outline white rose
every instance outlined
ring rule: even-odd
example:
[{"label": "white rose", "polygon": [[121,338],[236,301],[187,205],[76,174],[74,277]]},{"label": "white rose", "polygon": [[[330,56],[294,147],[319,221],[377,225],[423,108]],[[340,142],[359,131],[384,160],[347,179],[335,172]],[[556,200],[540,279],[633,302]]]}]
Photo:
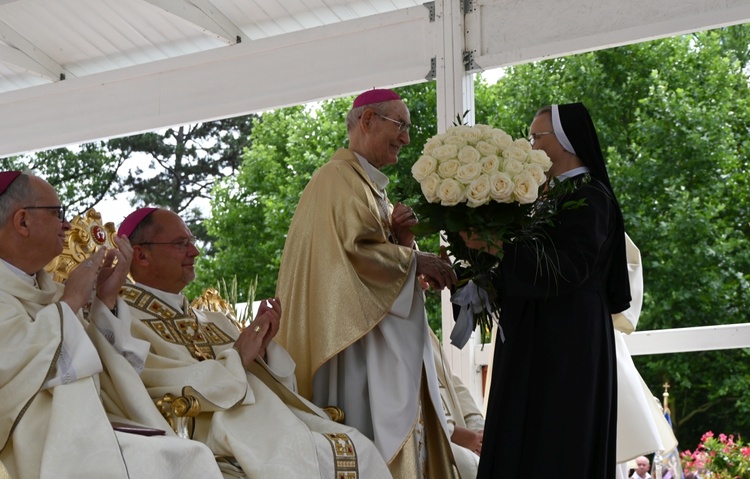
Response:
[{"label": "white rose", "polygon": [[420,186],[423,194],[429,203],[435,203],[439,201],[437,193],[438,188],[442,180],[436,173],[432,173],[425,178],[420,182]]},{"label": "white rose", "polygon": [[455,178],[456,180],[465,185],[469,184],[480,176],[482,172],[482,167],[480,163],[476,162],[477,163],[470,163],[462,165],[458,168]]},{"label": "white rose", "polygon": [[515,187],[514,183],[508,173],[498,172],[490,175],[490,195],[493,200],[502,203],[509,203],[512,198],[513,191]]},{"label": "white rose", "polygon": [[513,140],[511,136],[501,130],[496,130],[489,142],[496,145],[501,151],[513,144]]},{"label": "white rose", "polygon": [[517,201],[522,204],[528,204],[533,202],[537,199],[538,193],[538,185],[532,176],[528,174],[520,174],[514,178],[514,188],[513,195],[516,200]]},{"label": "white rose", "polygon": [[523,172],[524,168],[524,164],[520,161],[513,158],[504,158],[502,164],[501,171],[508,173],[512,177],[519,174]]},{"label": "white rose", "polygon": [[543,171],[547,171],[551,168],[552,164],[551,160],[546,153],[542,150],[533,150],[528,154],[527,158],[529,163],[538,165],[542,167]]},{"label": "white rose", "polygon": [[478,131],[481,132],[483,139],[486,135],[491,134],[491,133],[494,129],[488,125],[482,124],[475,124],[473,128]]},{"label": "white rose", "polygon": [[480,153],[477,149],[471,146],[465,146],[459,150],[457,157],[459,161],[463,164],[478,163],[482,155]]},{"label": "white rose", "polygon": [[486,175],[482,175],[471,183],[466,190],[467,206],[472,207],[477,207],[486,204],[490,201],[490,183],[489,176]]},{"label": "white rose", "polygon": [[479,161],[482,166],[482,173],[486,174],[490,174],[496,171],[498,171],[501,163],[500,159],[495,155],[491,155],[484,157]]},{"label": "white rose", "polygon": [[431,154],[432,151],[437,148],[443,144],[442,140],[439,139],[435,137],[434,137],[429,140],[428,140],[423,149],[423,154]]},{"label": "white rose", "polygon": [[468,144],[467,140],[461,136],[448,136],[444,141],[444,145],[451,145],[456,146],[458,151],[459,150]]},{"label": "white rose", "polygon": [[459,161],[455,159],[450,159],[445,161],[440,162],[437,171],[439,176],[444,179],[451,178],[455,177],[456,174],[460,165]]},{"label": "white rose", "polygon": [[502,156],[507,159],[513,159],[519,162],[525,162],[527,154],[527,152],[522,149],[513,145],[508,147],[503,151]]},{"label": "white rose", "polygon": [[437,165],[437,160],[429,155],[422,155],[413,165],[411,169],[412,174],[415,179],[420,182],[429,175],[435,172]]},{"label": "white rose", "polygon": [[479,141],[476,145],[476,149],[484,156],[488,156],[497,154],[498,148],[497,146],[487,141]]},{"label": "white rose", "polygon": [[531,151],[532,151],[532,147],[529,141],[525,138],[520,138],[513,141],[513,145],[521,149],[527,153]]},{"label": "white rose", "polygon": [[456,157],[458,152],[458,149],[456,145],[449,144],[445,144],[435,148],[431,152],[431,156],[432,156],[439,161],[442,161],[452,159]]},{"label": "white rose", "polygon": [[447,129],[446,132],[449,136],[461,136],[461,132],[469,128],[469,126],[465,125],[453,125]]},{"label": "white rose", "polygon": [[544,171],[540,165],[534,164],[525,164],[524,167],[524,174],[528,174],[532,176],[532,177],[536,182],[538,187],[546,182],[546,176]]},{"label": "white rose", "polygon": [[449,178],[442,181],[438,188],[437,194],[441,201],[441,205],[446,206],[453,206],[464,200],[464,186],[454,179]]},{"label": "white rose", "polygon": [[468,128],[461,130],[460,133],[461,138],[465,139],[468,143],[473,145],[477,143],[482,137],[482,131],[479,129],[468,127]]},{"label": "white rose", "polygon": [[510,136],[504,130],[500,128],[491,128],[490,132],[493,136],[498,135]]}]

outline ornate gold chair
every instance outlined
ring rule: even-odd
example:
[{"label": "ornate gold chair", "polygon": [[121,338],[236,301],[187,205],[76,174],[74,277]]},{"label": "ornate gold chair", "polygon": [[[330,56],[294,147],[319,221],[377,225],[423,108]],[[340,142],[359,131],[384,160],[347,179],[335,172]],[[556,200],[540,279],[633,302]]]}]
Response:
[{"label": "ornate gold chair", "polygon": [[71,222],[71,229],[67,232],[62,253],[54,259],[45,267],[46,271],[52,275],[54,280],[64,283],[73,269],[95,252],[97,248],[104,246],[111,248],[116,247],[113,238],[117,235],[113,222],[103,223],[101,216],[96,210],[90,209],[82,215],[76,216]]}]

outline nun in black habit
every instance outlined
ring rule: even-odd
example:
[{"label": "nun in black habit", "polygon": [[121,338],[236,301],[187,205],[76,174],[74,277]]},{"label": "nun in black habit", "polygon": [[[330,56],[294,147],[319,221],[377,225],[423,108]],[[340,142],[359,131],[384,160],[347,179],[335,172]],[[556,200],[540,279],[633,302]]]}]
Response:
[{"label": "nun in black habit", "polygon": [[546,228],[545,261],[538,260],[539,245],[505,244],[503,248],[500,325],[505,340],[497,339],[478,478],[539,479],[560,476],[582,479],[609,479],[615,477],[616,399],[616,360],[611,314],[627,309],[631,300],[626,259],[623,217],[609,179],[594,125],[583,103],[575,103],[541,108],[529,129],[534,149],[543,149],[553,162],[550,172],[556,181],[581,181],[587,173],[591,179],[563,200],[585,199],[585,206],[561,210],[553,226]]}]

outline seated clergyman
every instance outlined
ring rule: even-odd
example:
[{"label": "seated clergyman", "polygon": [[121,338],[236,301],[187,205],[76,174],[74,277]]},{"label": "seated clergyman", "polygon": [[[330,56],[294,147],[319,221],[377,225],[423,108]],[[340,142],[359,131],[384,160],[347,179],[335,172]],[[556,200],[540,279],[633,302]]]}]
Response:
[{"label": "seated clergyman", "polygon": [[[138,376],[148,350],[148,343],[130,336],[127,325],[130,316],[118,293],[127,276],[132,250],[127,239],[115,238],[118,249],[101,249],[71,272],[66,284],[55,283],[43,268],[62,252],[66,232],[71,227],[54,187],[39,177],[15,171],[0,172],[0,364],[0,461],[12,479],[67,478],[179,478],[183,477],[220,478],[220,471],[209,449],[197,442],[175,437],[149,397]],[[100,384],[112,375],[130,384],[129,396],[135,402],[126,404],[113,393],[101,398]],[[127,428],[141,432],[162,433],[167,436],[148,437],[114,430],[111,420],[135,419],[121,413],[128,409],[136,410],[140,426],[131,421]],[[97,353],[96,344],[111,351],[111,361],[106,365]],[[84,319],[80,311],[93,297],[88,318]]]},{"label": "seated clergyman", "polygon": [[126,284],[120,294],[129,306],[133,319],[131,330],[133,336],[150,342],[151,346],[141,377],[153,399],[160,398],[166,393],[194,395],[200,399],[202,413],[196,419],[193,437],[209,446],[216,455],[233,457],[248,477],[282,477],[286,478],[391,477],[385,462],[369,440],[354,429],[331,421],[323,411],[295,394],[294,364],[286,351],[271,340],[278,330],[281,306],[277,299],[265,300],[253,322],[241,332],[230,319],[220,313],[192,309],[182,291],[195,277],[194,262],[199,253],[190,230],[176,213],[163,209],[141,208],[129,215],[120,226],[118,233],[127,236],[133,245],[133,258],[130,271],[135,284]]}]

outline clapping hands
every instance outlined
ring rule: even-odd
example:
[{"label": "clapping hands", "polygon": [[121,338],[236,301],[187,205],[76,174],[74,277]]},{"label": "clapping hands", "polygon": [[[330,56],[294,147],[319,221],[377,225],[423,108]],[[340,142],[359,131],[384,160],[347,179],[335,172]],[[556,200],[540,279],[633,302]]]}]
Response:
[{"label": "clapping hands", "polygon": [[82,308],[91,300],[94,290],[99,299],[107,308],[111,309],[115,307],[118,294],[128,275],[133,254],[133,250],[128,239],[124,236],[113,238],[117,247],[109,249],[104,247],[99,248],[91,257],[80,264],[71,272],[65,284],[65,290],[60,300],[67,303],[74,312],[78,312]]},{"label": "clapping hands", "polygon": [[238,352],[246,370],[257,357],[265,358],[267,346],[275,336],[279,329],[279,323],[281,315],[281,304],[278,298],[263,300],[255,319],[243,330],[233,346]]}]

